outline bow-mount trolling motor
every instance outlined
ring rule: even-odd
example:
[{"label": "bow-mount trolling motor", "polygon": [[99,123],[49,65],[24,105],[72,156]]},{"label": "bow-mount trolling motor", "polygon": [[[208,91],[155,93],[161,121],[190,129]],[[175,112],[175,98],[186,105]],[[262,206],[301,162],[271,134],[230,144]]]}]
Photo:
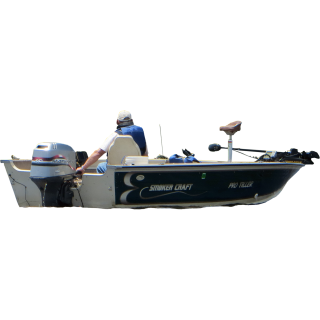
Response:
[{"label": "bow-mount trolling motor", "polygon": [[49,207],[59,207],[72,206],[73,191],[69,189],[73,186],[73,181],[76,171],[76,153],[69,145],[58,143],[40,143],[34,150],[31,165],[30,179],[37,185],[41,192],[42,206]]},{"label": "bow-mount trolling motor", "polygon": [[292,148],[288,151],[282,152],[277,151],[259,150],[252,149],[232,148],[232,137],[236,132],[241,130],[242,121],[235,121],[225,126],[220,127],[220,131],[224,131],[225,133],[229,135],[228,148],[222,147],[218,144],[212,144],[208,146],[209,151],[214,152],[218,151],[222,149],[228,149],[228,162],[232,162],[232,151],[235,151],[244,154],[239,151],[254,152],[259,152],[264,154],[259,157],[248,156],[257,159],[256,162],[287,162],[292,163],[313,164],[312,159],[319,159],[319,155],[316,151],[304,152],[306,151],[299,152],[297,148]]}]

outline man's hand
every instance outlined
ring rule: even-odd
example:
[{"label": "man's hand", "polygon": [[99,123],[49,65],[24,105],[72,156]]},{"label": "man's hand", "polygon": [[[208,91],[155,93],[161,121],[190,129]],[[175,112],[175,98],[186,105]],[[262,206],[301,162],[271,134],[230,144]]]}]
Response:
[{"label": "man's hand", "polygon": [[105,152],[105,151],[101,149],[97,149],[97,150],[93,152],[91,156],[90,156],[82,167],[78,167],[76,170],[76,173],[81,173],[79,174],[83,175],[85,171],[86,170],[82,168],[85,167],[86,169],[96,162]]},{"label": "man's hand", "polygon": [[83,175],[85,171],[82,167],[78,167],[76,170],[76,174],[79,174]]}]

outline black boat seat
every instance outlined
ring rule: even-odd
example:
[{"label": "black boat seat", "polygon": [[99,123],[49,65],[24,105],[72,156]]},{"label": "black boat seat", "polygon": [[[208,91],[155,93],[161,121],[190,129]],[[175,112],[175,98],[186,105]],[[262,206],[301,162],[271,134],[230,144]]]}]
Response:
[{"label": "black boat seat", "polygon": [[220,131],[224,131],[227,135],[234,135],[236,132],[241,130],[241,126],[242,122],[240,121],[235,121],[230,123],[226,126],[222,126],[220,127]]}]

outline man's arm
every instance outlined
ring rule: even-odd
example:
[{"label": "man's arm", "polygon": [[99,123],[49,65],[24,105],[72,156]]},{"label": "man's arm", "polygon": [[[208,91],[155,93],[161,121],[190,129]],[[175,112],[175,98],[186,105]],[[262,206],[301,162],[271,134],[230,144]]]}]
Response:
[{"label": "man's arm", "polygon": [[77,168],[77,171],[82,173],[83,174],[85,170],[97,161],[102,155],[106,153],[105,151],[99,148],[100,149],[95,150],[90,156],[82,167]]}]

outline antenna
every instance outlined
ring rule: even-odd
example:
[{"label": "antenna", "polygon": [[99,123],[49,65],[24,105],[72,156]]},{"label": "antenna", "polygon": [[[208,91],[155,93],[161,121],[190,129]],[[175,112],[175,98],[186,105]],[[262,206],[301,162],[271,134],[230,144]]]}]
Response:
[{"label": "antenna", "polygon": [[161,127],[159,123],[160,132],[161,142],[162,152],[162,156],[163,154],[163,147],[162,140]]}]

